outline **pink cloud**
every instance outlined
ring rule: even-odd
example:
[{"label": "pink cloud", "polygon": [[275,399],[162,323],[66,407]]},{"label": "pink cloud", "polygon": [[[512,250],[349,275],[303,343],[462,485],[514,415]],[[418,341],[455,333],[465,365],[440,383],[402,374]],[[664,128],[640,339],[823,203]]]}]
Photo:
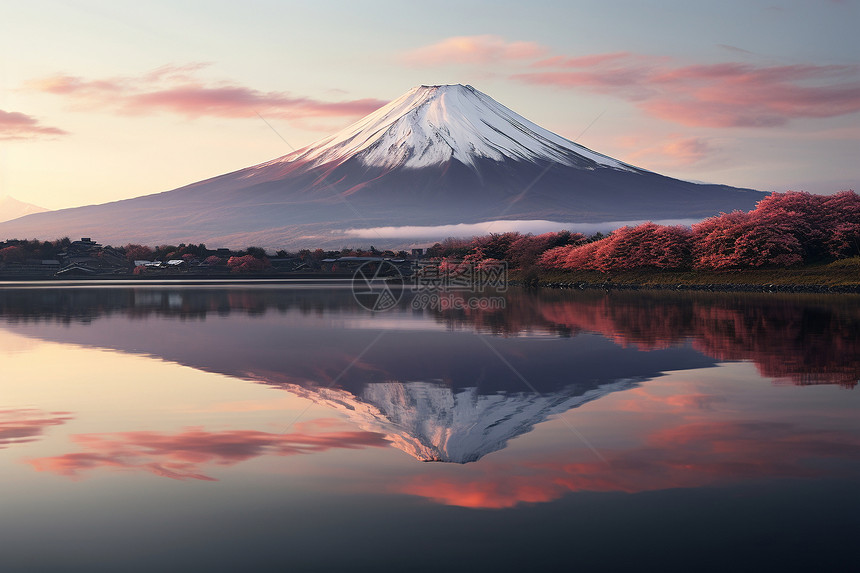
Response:
[{"label": "pink cloud", "polygon": [[33,117],[20,112],[8,112],[0,109],[0,140],[10,140],[31,139],[41,137],[66,135],[67,132],[59,128],[41,125],[39,121]]},{"label": "pink cloud", "polygon": [[69,412],[44,412],[33,409],[10,409],[8,410],[0,410],[0,449],[10,445],[32,442],[39,438],[47,427],[63,424],[73,418]]},{"label": "pink cloud", "polygon": [[400,59],[408,64],[419,66],[429,66],[454,63],[459,64],[485,64],[493,62],[527,60],[542,56],[548,52],[546,48],[534,42],[508,42],[504,38],[492,35],[450,37],[437,43],[407,52]]},{"label": "pink cloud", "polygon": [[684,125],[716,127],[769,127],[783,125],[792,119],[836,117],[860,111],[860,83],[857,79],[860,67],[852,65],[815,65],[759,66],[731,62],[703,65],[677,65],[668,59],[623,53],[596,55],[582,58],[545,60],[532,64],[536,71],[513,75],[515,79],[532,84],[587,90],[622,98],[632,102],[650,115]]},{"label": "pink cloud", "polygon": [[595,54],[583,56],[575,57],[555,56],[532,63],[534,67],[551,67],[574,68],[586,68],[611,62],[621,60],[627,60],[633,56],[628,52],[614,52],[616,53]]},{"label": "pink cloud", "polygon": [[143,76],[146,81],[174,80],[177,81],[191,81],[194,77],[195,73],[212,65],[207,62],[196,62],[182,65],[167,64],[153,70]]},{"label": "pink cloud", "polygon": [[592,91],[629,100],[652,116],[690,126],[729,127],[769,127],[782,125],[793,119],[835,117],[860,111],[860,83],[857,79],[860,67],[853,65],[808,65],[762,66],[733,62],[693,65],[683,65],[669,58],[623,52],[617,52],[572,56],[548,55],[549,49],[534,42],[511,42],[496,35],[452,37],[407,53],[401,59],[408,64],[428,66],[450,63],[479,64],[503,63],[527,66],[531,71],[515,74],[513,78],[526,83]]},{"label": "pink cloud", "polygon": [[335,424],[332,420],[325,419],[295,425],[296,433],[278,434],[252,430],[237,430],[209,432],[199,428],[188,428],[177,434],[144,431],[109,434],[80,434],[72,438],[84,451],[49,457],[27,460],[38,471],[46,471],[69,477],[77,477],[81,471],[105,468],[113,468],[145,471],[174,479],[216,480],[205,473],[205,465],[229,466],[265,455],[286,456],[322,452],[332,449],[357,449],[369,447],[386,447],[389,443],[381,433],[345,430],[329,431]]},{"label": "pink cloud", "polygon": [[453,478],[438,478],[430,476],[420,476],[412,479],[400,488],[400,492],[425,498],[439,504],[471,508],[492,509],[501,509],[513,507],[522,503],[538,503],[552,501],[562,496],[567,489],[557,482],[557,478],[548,472],[544,475],[512,476],[504,472],[493,479],[485,479],[473,480]]},{"label": "pink cloud", "polygon": [[[683,125],[699,127],[780,127],[793,119],[838,117],[860,111],[860,65],[757,65],[733,62],[687,65],[668,57],[619,52],[578,55],[574,56],[551,54],[548,48],[537,43],[510,41],[494,35],[452,37],[408,52],[400,58],[409,65],[432,66],[452,63],[477,65],[502,64],[526,69],[509,77],[525,83],[596,92],[629,101],[651,116]],[[722,47],[734,53],[752,56],[749,52],[729,46]]]},{"label": "pink cloud", "polygon": [[570,492],[587,491],[632,493],[672,488],[732,484],[760,478],[788,477],[809,478],[841,474],[847,470],[852,477],[856,474],[855,460],[860,452],[860,441],[848,433],[803,429],[786,424],[767,422],[717,422],[682,423],[650,433],[639,448],[616,450],[600,450],[605,460],[570,461],[570,451],[560,457],[509,465],[486,465],[475,472],[446,477],[430,475],[417,476],[395,487],[398,492],[419,496],[440,504],[474,508],[500,509],[527,503],[539,503],[557,499]]},{"label": "pink cloud", "polygon": [[714,405],[725,402],[725,398],[717,395],[701,394],[690,394],[686,395],[673,395],[665,399],[666,404],[683,409],[712,410]]},{"label": "pink cloud", "polygon": [[660,162],[675,166],[688,166],[696,164],[711,158],[717,151],[706,138],[692,137],[670,136],[667,140],[656,145],[643,145],[637,140],[631,140],[628,146],[637,148],[633,152],[627,155],[627,159],[632,162],[645,161],[649,163]]},{"label": "pink cloud", "polygon": [[111,80],[85,80],[84,78],[60,74],[29,81],[25,84],[28,89],[58,95],[73,95],[80,97],[87,95],[94,97],[100,94],[103,96],[107,91],[118,95],[124,90],[123,81],[119,79]]},{"label": "pink cloud", "polygon": [[623,398],[619,398],[615,407],[617,411],[641,413],[651,413],[656,412],[665,413],[670,412],[676,415],[690,413],[694,415],[702,415],[702,412],[714,410],[716,406],[726,401],[725,397],[717,395],[696,393],[692,394],[675,394],[667,396],[650,392],[642,387],[626,392]]},{"label": "pink cloud", "polygon": [[208,116],[233,118],[252,117],[262,112],[269,116],[297,120],[305,118],[334,117],[360,117],[377,109],[388,102],[370,98],[366,98],[331,102],[277,91],[266,92],[231,83],[214,83],[201,81],[194,76],[206,64],[190,64],[185,66],[164,66],[138,77],[122,77],[95,79],[59,74],[26,82],[25,89],[62,96],[79,106],[111,110],[118,113],[132,115],[162,112],[179,114],[194,118]]},{"label": "pink cloud", "polygon": [[339,102],[325,102],[309,98],[287,96],[280,92],[263,92],[239,86],[212,87],[196,84],[188,84],[131,95],[125,100],[123,110],[132,113],[146,113],[158,110],[183,114],[189,117],[211,116],[230,117],[251,117],[261,110],[265,111],[267,115],[287,118],[328,117],[348,117],[365,115],[381,107],[385,102],[373,99],[364,99]]}]

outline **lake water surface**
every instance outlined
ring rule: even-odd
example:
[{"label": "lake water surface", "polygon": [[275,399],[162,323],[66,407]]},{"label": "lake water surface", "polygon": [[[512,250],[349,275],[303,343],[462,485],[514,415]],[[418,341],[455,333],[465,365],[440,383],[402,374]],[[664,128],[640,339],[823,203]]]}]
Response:
[{"label": "lake water surface", "polygon": [[6,571],[494,571],[521,570],[848,571],[858,567],[854,545],[860,526],[860,389],[860,297],[758,294],[553,291],[496,293],[505,307],[469,310],[414,309],[409,297],[387,312],[370,312],[357,304],[349,287],[244,283],[237,285],[0,287],[0,567]]}]

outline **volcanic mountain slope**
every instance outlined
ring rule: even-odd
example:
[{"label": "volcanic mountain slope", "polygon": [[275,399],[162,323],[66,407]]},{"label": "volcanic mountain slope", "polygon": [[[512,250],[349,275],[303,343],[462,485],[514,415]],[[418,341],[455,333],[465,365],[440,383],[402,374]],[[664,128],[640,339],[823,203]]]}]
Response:
[{"label": "volcanic mountain slope", "polygon": [[205,242],[211,245],[243,247],[253,243],[271,247],[344,246],[346,229],[385,226],[473,223],[496,219],[581,222],[704,217],[723,211],[752,208],[764,195],[756,191],[681,181],[640,169],[587,149],[534,124],[469,85],[419,86],[331,137],[278,159],[166,192],[117,202],[34,215],[11,223],[0,224],[0,237],[93,236],[106,243],[138,242],[147,243]]}]

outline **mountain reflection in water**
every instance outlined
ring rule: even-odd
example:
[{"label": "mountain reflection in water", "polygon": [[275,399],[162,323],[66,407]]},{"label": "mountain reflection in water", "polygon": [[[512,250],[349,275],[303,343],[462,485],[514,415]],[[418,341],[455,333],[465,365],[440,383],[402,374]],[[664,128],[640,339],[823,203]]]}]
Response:
[{"label": "mountain reflection in water", "polygon": [[667,371],[710,367],[718,361],[753,361],[762,375],[782,383],[856,385],[860,374],[860,306],[855,296],[767,295],[699,293],[512,291],[506,294],[506,308],[492,311],[413,311],[406,300],[392,312],[372,314],[357,307],[348,288],[289,288],[245,285],[225,287],[166,287],[148,286],[97,288],[0,289],[0,319],[8,330],[43,339],[149,355],[199,369],[282,387],[295,394],[336,409],[364,430],[382,435],[400,449],[422,461],[474,462],[547,419],[615,391],[628,390]]}]

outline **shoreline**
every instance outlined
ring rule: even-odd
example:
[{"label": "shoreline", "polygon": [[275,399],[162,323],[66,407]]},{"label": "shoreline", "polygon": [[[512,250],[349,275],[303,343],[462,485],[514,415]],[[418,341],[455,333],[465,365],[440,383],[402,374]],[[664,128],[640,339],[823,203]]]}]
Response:
[{"label": "shoreline", "polygon": [[[511,271],[508,282],[509,286],[569,290],[617,290],[787,293],[838,294],[860,294],[860,265],[856,261],[851,264],[817,266],[794,269],[712,271],[632,271],[605,273],[595,271],[557,272]],[[131,274],[113,274],[67,277],[36,275],[0,275],[0,288],[69,286],[152,285],[181,286],[226,285],[243,283],[329,285],[352,283],[353,272],[329,272],[319,271],[290,273],[190,273],[135,275]]]},{"label": "shoreline", "polygon": [[618,290],[635,291],[639,290],[652,291],[735,292],[778,293],[835,294],[860,294],[860,284],[848,285],[792,284],[757,284],[735,283],[724,284],[712,283],[701,284],[621,283],[608,281],[604,282],[547,282],[541,281],[536,284],[527,284],[521,281],[514,280],[508,283],[512,286],[527,288],[541,288],[565,290],[603,290],[607,291]]},{"label": "shoreline", "polygon": [[142,275],[124,274],[101,274],[67,277],[63,277],[39,275],[0,275],[0,285],[10,285],[27,283],[52,284],[84,284],[103,283],[108,284],[125,282],[130,283],[159,283],[184,284],[211,283],[209,284],[243,282],[247,281],[268,282],[325,281],[324,282],[353,280],[353,273],[326,272],[305,272],[301,273],[252,273],[174,274],[156,274]]},{"label": "shoreline", "polygon": [[595,271],[510,271],[510,284],[535,287],[563,289],[645,290],[749,292],[818,293],[860,293],[860,259],[853,258],[827,264],[785,269],[755,269],[708,271],[629,270],[606,273]]}]

